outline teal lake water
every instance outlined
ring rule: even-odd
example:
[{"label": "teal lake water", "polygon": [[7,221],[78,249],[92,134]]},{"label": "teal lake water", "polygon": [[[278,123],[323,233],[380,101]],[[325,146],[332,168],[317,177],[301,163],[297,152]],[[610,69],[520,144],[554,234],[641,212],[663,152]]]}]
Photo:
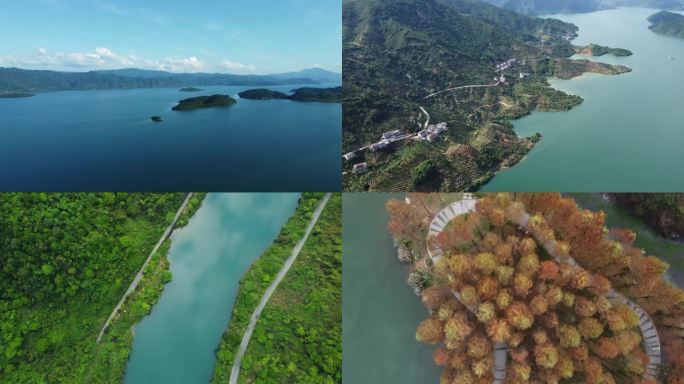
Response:
[{"label": "teal lake water", "polygon": [[[237,104],[227,108],[214,108],[183,112],[170,111],[178,100],[204,95],[227,94],[237,99],[238,92],[255,87],[203,86],[204,92],[180,93],[177,88],[48,92],[22,99],[0,99],[0,190],[79,191],[189,191],[266,191],[339,190],[341,162],[341,103],[305,103],[286,100],[238,100]],[[284,93],[301,85],[267,87]],[[165,120],[161,123],[153,123],[149,118],[158,114]],[[320,87],[336,86],[340,84],[327,84]]]},{"label": "teal lake water", "polygon": [[568,112],[552,113],[536,113],[514,122],[516,132],[522,136],[530,136],[539,131],[544,137],[521,163],[498,174],[481,190],[488,191],[649,192],[678,191],[684,190],[684,85],[684,39],[659,35],[649,31],[646,18],[657,11],[638,8],[625,8],[594,13],[551,16],[576,24],[579,28],[579,36],[573,43],[579,45],[591,43],[629,49],[635,54],[630,57],[619,58],[608,55],[589,59],[596,61],[625,65],[633,69],[631,73],[615,76],[588,74],[572,80],[551,80],[553,87],[585,98],[584,104]]},{"label": "teal lake water", "polygon": [[355,194],[344,195],[343,207],[343,384],[371,384],[386,383],[399,384],[438,383],[442,369],[433,363],[432,356],[433,347],[415,341],[416,326],[427,317],[427,312],[421,301],[405,283],[408,273],[398,260],[387,228],[388,216],[385,210],[385,203],[392,198],[403,198],[402,194],[367,193]]},{"label": "teal lake water", "polygon": [[126,384],[206,384],[210,380],[215,362],[214,352],[228,323],[238,288],[239,281],[248,268],[274,240],[282,227],[295,210],[300,194],[275,194],[253,193],[249,194],[209,194],[187,226],[173,233],[169,257],[173,281],[166,285],[159,302],[153,307],[151,314],[134,327],[135,337],[125,377]]}]

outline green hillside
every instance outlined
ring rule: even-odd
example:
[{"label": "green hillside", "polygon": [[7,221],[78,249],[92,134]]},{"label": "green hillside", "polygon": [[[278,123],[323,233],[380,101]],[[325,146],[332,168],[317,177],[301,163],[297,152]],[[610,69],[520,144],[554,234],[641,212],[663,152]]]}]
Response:
[{"label": "green hillside", "polygon": [[[380,151],[358,150],[354,159],[345,163],[344,190],[464,190],[485,182],[498,168],[516,164],[540,137],[517,138],[508,121],[528,114],[533,110],[560,111],[569,109],[583,100],[549,88],[546,78],[553,75],[557,59],[571,56],[575,49],[569,40],[576,35],[577,26],[556,20],[530,17],[471,0],[343,0],[343,62],[345,97],[343,144],[345,153],[355,151],[379,140],[383,132],[398,130],[410,135],[418,132],[427,120],[422,108],[430,115],[430,124],[446,122],[449,129],[430,143],[409,138],[399,140]],[[505,83],[498,84],[501,72],[495,72],[496,66],[512,58],[517,58],[517,63],[504,71]],[[351,166],[362,162],[368,163],[368,173],[354,174]],[[426,160],[431,163],[428,177],[413,177],[425,168]],[[425,97],[445,89],[472,85],[477,87],[442,92],[431,97]]]},{"label": "green hillside", "polygon": [[648,28],[657,33],[680,37],[684,37],[684,15],[666,11],[662,11],[648,17],[648,20],[653,24]]}]

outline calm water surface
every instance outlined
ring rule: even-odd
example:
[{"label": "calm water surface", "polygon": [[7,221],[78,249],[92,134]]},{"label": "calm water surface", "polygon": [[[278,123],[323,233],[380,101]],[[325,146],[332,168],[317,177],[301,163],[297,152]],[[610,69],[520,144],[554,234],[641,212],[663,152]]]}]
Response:
[{"label": "calm water surface", "polygon": [[148,316],[135,326],[135,338],[125,378],[126,384],[205,384],[209,382],[215,362],[214,352],[228,323],[237,291],[239,281],[248,268],[273,241],[282,226],[293,213],[300,194],[254,194],[210,194],[186,227],[173,233],[169,259],[174,281],[167,284],[159,301]]},{"label": "calm water surface", "polygon": [[434,364],[432,358],[433,347],[415,341],[416,326],[427,317],[427,312],[420,300],[406,284],[407,272],[397,259],[387,227],[388,217],[384,206],[390,198],[403,198],[402,194],[364,193],[360,194],[345,194],[343,204],[343,370],[344,384],[371,384],[386,383],[399,384],[438,383],[441,369]]},{"label": "calm water surface", "polygon": [[580,45],[592,43],[630,49],[635,54],[631,57],[619,58],[608,55],[590,59],[629,66],[634,72],[617,76],[606,76],[591,74],[572,80],[551,80],[553,86],[566,92],[579,95],[585,99],[584,104],[568,112],[554,113],[535,113],[514,123],[518,134],[525,137],[540,131],[544,137],[522,163],[502,172],[482,189],[489,191],[567,191],[571,192],[636,191],[684,191],[684,50],[684,39],[658,35],[647,28],[650,23],[645,19],[656,11],[634,7],[586,14],[558,15],[552,16],[576,24],[579,28],[579,37],[573,43]]},{"label": "calm water surface", "polygon": [[[341,162],[341,105],[337,103],[304,103],[285,100],[238,100],[237,104],[227,108],[214,108],[176,113],[170,109],[181,99],[219,93],[238,98],[237,93],[253,87],[203,87],[204,92],[180,93],[177,88],[49,92],[23,99],[0,99],[0,190],[81,191],[185,191],[189,190],[232,191],[274,191],[339,190]],[[158,114],[165,120],[161,123],[153,123],[149,118]],[[299,86],[268,87],[285,92]]]}]

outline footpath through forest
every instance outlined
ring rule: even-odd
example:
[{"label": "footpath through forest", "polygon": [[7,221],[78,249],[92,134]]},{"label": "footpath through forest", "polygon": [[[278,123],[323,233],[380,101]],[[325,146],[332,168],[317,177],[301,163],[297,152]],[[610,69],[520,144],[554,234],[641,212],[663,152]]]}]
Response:
[{"label": "footpath through forest", "polygon": [[317,207],[311,220],[303,236],[293,249],[291,254],[286,261],[274,280],[265,292],[261,300],[255,309],[251,317],[250,322],[245,332],[232,368],[229,384],[236,384],[239,376],[241,360],[245,352],[248,345],[257,321],[262,311],[276,288],[287,273],[299,254],[312,230],[319,218],[332,194],[327,193]]},{"label": "footpath through forest", "polygon": [[98,335],[97,339],[97,343],[100,343],[106,329],[108,328],[115,317],[119,312],[121,307],[129,296],[135,291],[142,278],[144,275],[144,271],[154,255],[163,243],[168,238],[175,227],[177,221],[186,207],[193,194],[191,191],[186,197],[176,214],[173,220],[169,225],[155,246],[152,250],[137,274],[119,302],[114,309],[105,323]]}]

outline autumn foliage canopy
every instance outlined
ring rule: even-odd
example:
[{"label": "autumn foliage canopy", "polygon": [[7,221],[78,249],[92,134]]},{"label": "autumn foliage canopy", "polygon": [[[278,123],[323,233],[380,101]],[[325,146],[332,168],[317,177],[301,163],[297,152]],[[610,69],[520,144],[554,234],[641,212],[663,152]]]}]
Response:
[{"label": "autumn foliage canopy", "polygon": [[[492,194],[478,200],[475,212],[455,217],[437,237],[426,239],[440,247],[444,254],[432,263],[428,261],[413,267],[423,268],[432,276],[430,285],[421,292],[422,300],[429,312],[429,317],[418,326],[416,337],[419,341],[435,345],[434,362],[444,368],[441,382],[445,384],[476,383],[492,383],[495,363],[493,349],[497,343],[507,347],[506,383],[557,383],[561,382],[604,383],[681,383],[684,376],[684,344],[682,340],[684,292],[669,284],[663,277],[668,265],[632,245],[636,234],[625,230],[606,230],[604,213],[580,209],[574,200],[552,193],[534,194]],[[634,310],[616,297],[628,298],[650,315],[657,327],[666,359],[657,378],[648,374],[649,355],[639,325],[641,320]],[[388,206],[392,222],[390,229],[397,241],[418,237],[412,231],[425,227],[431,218],[403,203]]]}]

